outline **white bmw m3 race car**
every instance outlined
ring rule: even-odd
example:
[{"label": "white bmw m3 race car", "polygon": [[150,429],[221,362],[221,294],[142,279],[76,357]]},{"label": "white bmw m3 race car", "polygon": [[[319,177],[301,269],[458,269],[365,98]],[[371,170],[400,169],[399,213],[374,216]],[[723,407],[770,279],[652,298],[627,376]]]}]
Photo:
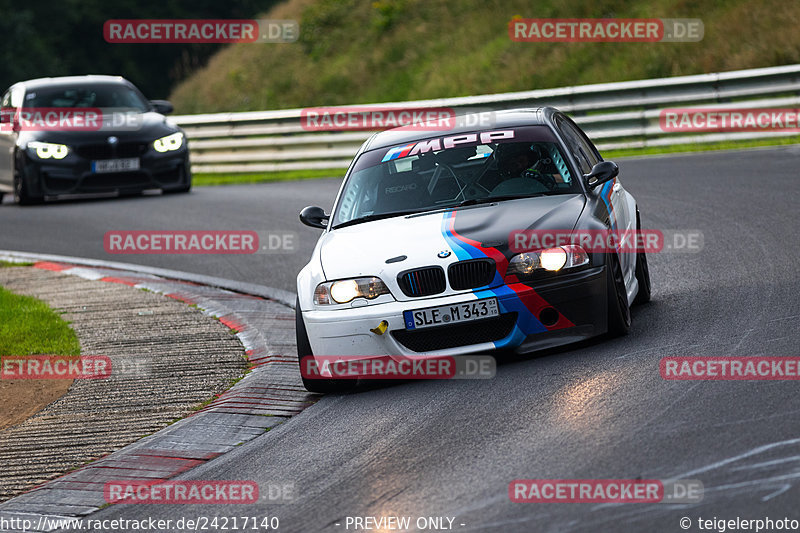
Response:
[{"label": "white bmw m3 race car", "polygon": [[[416,356],[450,356],[503,350],[521,353],[579,341],[608,332],[627,333],[631,323],[630,305],[650,299],[650,281],[645,252],[634,245],[601,250],[556,239],[548,244],[547,233],[639,231],[637,202],[620,184],[617,165],[603,160],[591,141],[568,117],[551,107],[500,112],[490,129],[478,130],[464,126],[442,131],[428,131],[400,128],[377,133],[364,143],[349,168],[330,215],[318,207],[306,207],[299,216],[303,223],[324,230],[310,260],[297,277],[296,333],[299,358],[338,356],[352,358],[406,358]],[[305,385],[310,391],[333,392],[353,385],[337,379],[303,375]]]}]

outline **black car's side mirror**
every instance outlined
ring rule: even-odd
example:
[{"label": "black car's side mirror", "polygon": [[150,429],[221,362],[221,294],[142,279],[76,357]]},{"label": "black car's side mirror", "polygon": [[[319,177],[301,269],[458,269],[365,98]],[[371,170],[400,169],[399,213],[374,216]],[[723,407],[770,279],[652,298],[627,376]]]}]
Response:
[{"label": "black car's side mirror", "polygon": [[156,112],[166,115],[172,113],[175,107],[168,101],[164,100],[151,100],[150,103]]},{"label": "black car's side mirror", "polygon": [[19,132],[21,128],[19,123],[16,119],[16,110],[12,108],[2,108],[0,111],[0,132],[10,133],[11,132]]},{"label": "black car's side mirror", "polygon": [[325,213],[321,207],[313,206],[308,206],[301,211],[299,215],[301,222],[308,226],[321,229],[326,229],[329,218],[329,215]]},{"label": "black car's side mirror", "polygon": [[602,161],[593,166],[589,174],[583,176],[587,186],[591,189],[601,184],[609,181],[615,178],[619,173],[619,168],[617,164],[612,161]]}]

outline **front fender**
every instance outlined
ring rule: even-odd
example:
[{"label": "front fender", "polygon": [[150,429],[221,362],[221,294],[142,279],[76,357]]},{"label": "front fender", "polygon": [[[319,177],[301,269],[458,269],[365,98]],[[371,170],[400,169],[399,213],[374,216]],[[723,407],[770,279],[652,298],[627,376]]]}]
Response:
[{"label": "front fender", "polygon": [[313,297],[314,291],[319,283],[326,281],[320,257],[320,244],[322,239],[322,235],[316,245],[309,263],[298,273],[297,280],[297,293],[301,311],[313,310]]}]

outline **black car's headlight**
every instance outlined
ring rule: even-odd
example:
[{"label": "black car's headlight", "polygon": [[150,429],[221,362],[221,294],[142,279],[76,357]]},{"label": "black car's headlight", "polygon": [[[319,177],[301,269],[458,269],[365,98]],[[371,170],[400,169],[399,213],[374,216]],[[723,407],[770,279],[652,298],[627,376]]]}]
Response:
[{"label": "black car's headlight", "polygon": [[581,246],[575,245],[564,246],[526,252],[515,255],[510,259],[506,275],[512,274],[525,277],[529,276],[539,271],[547,271],[554,272],[566,269],[582,266],[589,263],[589,258],[587,253]]},{"label": "black car's headlight", "polygon": [[342,280],[331,282],[325,282],[318,285],[314,293],[314,303],[318,305],[330,305],[347,303],[359,297],[370,300],[374,299],[383,294],[390,294],[390,292],[380,278],[374,277],[363,277],[359,278]]},{"label": "black car's headlight", "polygon": [[180,149],[183,144],[184,135],[181,131],[158,139],[153,142],[153,147],[158,153],[163,153]]},{"label": "black car's headlight", "polygon": [[30,154],[35,155],[40,159],[49,159],[51,158],[59,160],[63,159],[69,154],[69,149],[68,145],[35,141],[27,143],[27,147]]}]

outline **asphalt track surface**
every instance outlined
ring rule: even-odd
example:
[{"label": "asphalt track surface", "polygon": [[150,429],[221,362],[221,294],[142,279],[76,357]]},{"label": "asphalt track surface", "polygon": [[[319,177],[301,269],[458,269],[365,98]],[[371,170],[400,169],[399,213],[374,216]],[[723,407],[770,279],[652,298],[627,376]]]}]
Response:
[{"label": "asphalt track surface", "polygon": [[[452,516],[455,531],[681,531],[680,518],[691,518],[690,531],[699,531],[697,519],[800,519],[800,383],[788,381],[665,381],[659,375],[659,360],[666,356],[800,356],[798,196],[800,146],[626,160],[621,162],[621,181],[638,200],[645,228],[701,230],[705,247],[698,253],[650,254],[653,302],[634,309],[634,326],[629,336],[598,341],[552,353],[502,362],[494,380],[410,383],[325,398],[285,424],[183,476],[187,479],[231,479],[295,483],[297,497],[291,504],[234,506],[125,505],[108,507],[92,518],[173,518],[205,516],[279,516],[281,532],[345,531],[346,516]],[[336,179],[265,185],[198,189],[189,195],[75,202],[31,208],[0,205],[0,248],[116,260],[103,251],[102,234],[111,229],[245,229],[295,231],[301,239],[295,254],[242,256],[118,256],[119,260],[214,275],[293,290],[293,278],[310,253],[317,232],[300,226],[296,213],[308,203],[330,207],[338,185]],[[703,501],[690,505],[662,504],[510,503],[508,483],[517,478],[699,479],[706,486]]]}]

